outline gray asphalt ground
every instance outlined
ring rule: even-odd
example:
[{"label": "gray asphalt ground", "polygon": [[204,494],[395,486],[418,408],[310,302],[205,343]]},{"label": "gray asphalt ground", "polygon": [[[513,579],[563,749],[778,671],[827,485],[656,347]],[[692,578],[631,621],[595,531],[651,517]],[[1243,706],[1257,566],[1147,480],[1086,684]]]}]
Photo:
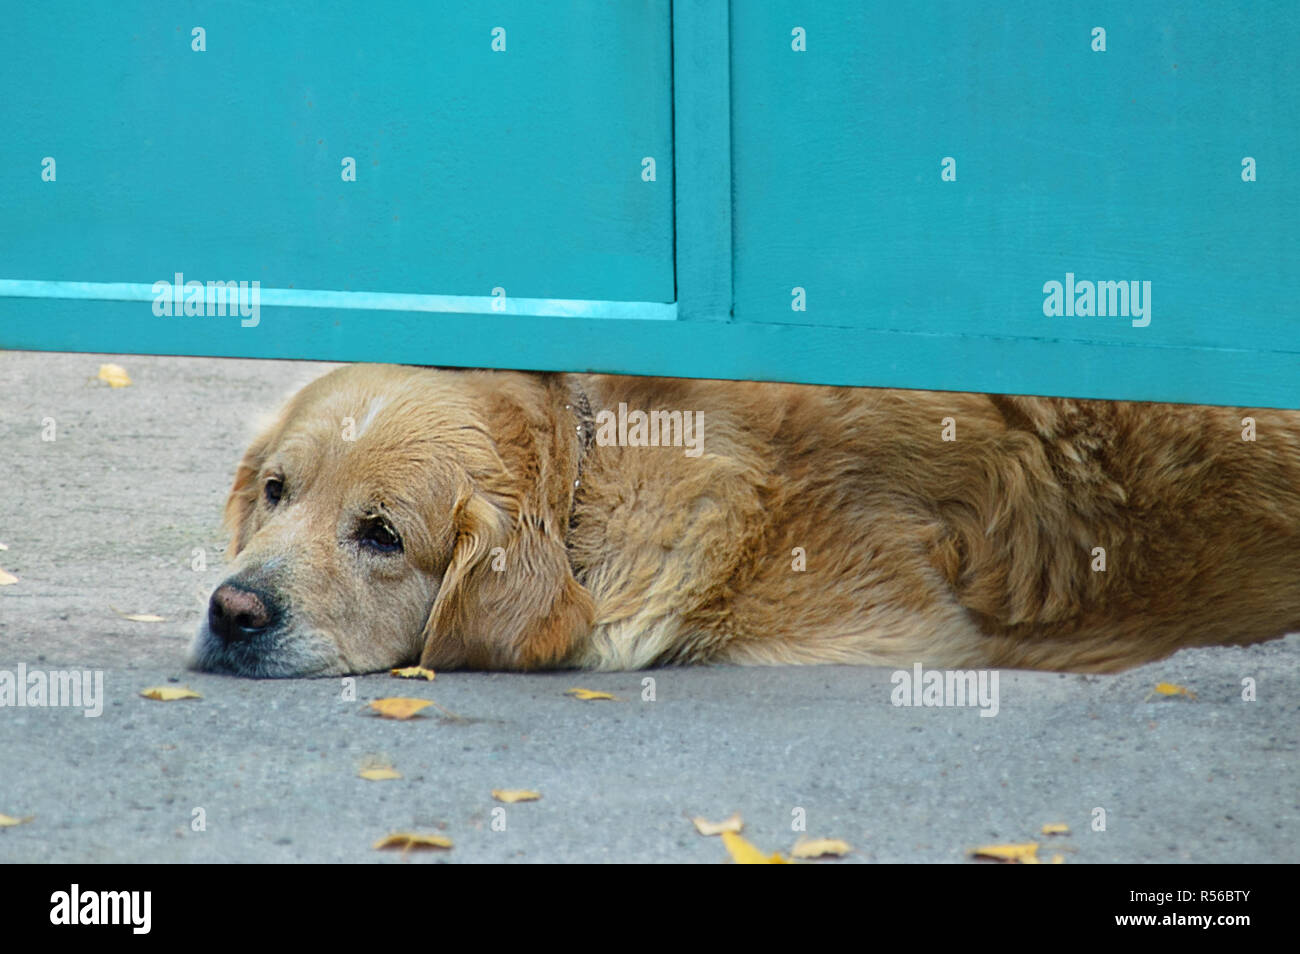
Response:
[{"label": "gray asphalt ground", "polygon": [[[1197,650],[1115,677],[1003,672],[997,717],[981,717],[977,709],[894,707],[888,670],[844,667],[676,669],[624,674],[440,674],[432,684],[361,676],[349,701],[339,679],[257,681],[189,673],[183,653],[222,571],[221,505],[235,464],[259,413],[330,366],[309,363],[0,352],[0,543],[0,566],[19,580],[0,589],[0,670],[103,670],[106,699],[97,719],[70,708],[0,708],[0,814],[32,819],[0,830],[0,862],[466,862],[722,862],[727,856],[719,839],[698,836],[687,817],[743,815],[746,837],[766,851],[789,851],[801,811],[809,836],[845,839],[855,850],[838,862],[964,862],[979,844],[1037,840],[1044,861],[1059,853],[1066,863],[1300,861],[1300,635],[1255,647]],[[372,850],[377,838],[402,830],[444,834],[455,842],[451,851],[404,854]],[[443,706],[405,723],[366,715],[366,702],[389,695],[420,696]],[[185,685],[203,694],[200,700],[156,703],[138,694],[154,685]],[[101,362],[124,365],[135,383],[119,390],[92,383]],[[500,806],[490,795],[495,788],[537,789],[540,802]],[[364,781],[358,770],[385,761],[404,775],[400,780]],[[613,692],[620,701],[581,702],[563,694],[577,686]],[[1180,683],[1197,696],[1151,696],[1157,682]],[[162,615],[162,623],[129,621],[118,612]],[[1040,836],[1046,823],[1067,823],[1067,836]],[[1243,679],[1254,679],[1258,699],[1243,702]],[[41,440],[47,417],[55,422],[55,441]],[[1092,830],[1097,808],[1105,810],[1105,831]],[[643,698],[646,677],[654,679],[654,701]]]}]

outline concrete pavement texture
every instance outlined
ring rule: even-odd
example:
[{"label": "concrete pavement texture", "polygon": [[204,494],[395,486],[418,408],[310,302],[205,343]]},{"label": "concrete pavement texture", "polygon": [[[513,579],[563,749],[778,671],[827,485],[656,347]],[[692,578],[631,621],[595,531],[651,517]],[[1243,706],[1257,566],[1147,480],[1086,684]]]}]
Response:
[{"label": "concrete pavement texture", "polygon": [[[432,683],[386,676],[258,681],[187,672],[183,654],[224,566],[220,514],[229,481],[259,414],[333,365],[301,362],[0,352],[0,568],[18,580],[0,587],[0,671],[102,671],[102,714],[69,707],[0,707],[0,813],[23,823],[0,828],[0,862],[723,862],[728,856],[719,838],[698,835],[689,818],[742,814],[746,837],[766,852],[787,852],[802,836],[844,839],[854,850],[838,862],[964,862],[979,845],[1037,841],[1040,859],[1071,862],[1300,862],[1300,634],[1253,647],[1198,649],[1116,676],[999,672],[997,715],[984,717],[977,707],[896,706],[890,670],[850,667],[664,669],[633,673],[440,673]],[[397,830],[445,835],[450,850],[404,853],[373,850],[375,841]],[[387,696],[415,696],[437,703],[407,722],[377,718],[366,703]],[[139,694],[155,685],[191,687],[203,698],[160,703]],[[95,380],[101,363],[124,366],[133,384],[115,389]],[[535,789],[539,801],[502,805],[493,789]],[[581,701],[565,694],[573,686],[608,691],[617,700]],[[371,782],[359,771],[390,764],[402,778]],[[1193,695],[1156,693],[1159,682],[1184,687]],[[1067,824],[1066,835],[1042,835],[1043,824]]]}]

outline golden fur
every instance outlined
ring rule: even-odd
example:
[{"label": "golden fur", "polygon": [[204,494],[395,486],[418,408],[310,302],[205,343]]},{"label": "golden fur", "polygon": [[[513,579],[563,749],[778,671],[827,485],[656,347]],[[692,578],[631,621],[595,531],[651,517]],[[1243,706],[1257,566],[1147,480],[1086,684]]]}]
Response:
[{"label": "golden fur", "polygon": [[[371,671],[418,661],[427,667],[629,669],[671,663],[843,663],[1116,671],[1190,646],[1251,643],[1300,629],[1300,412],[757,383],[355,365],[334,371],[300,391],[240,461],[226,510],[235,562],[217,614],[202,626],[191,657],[195,667],[251,675],[296,675]],[[585,446],[572,400],[580,389],[594,410],[667,409],[703,414],[702,454],[692,458],[680,447]],[[1242,440],[1244,417],[1256,419],[1257,440]],[[944,418],[953,418],[956,440],[941,440]],[[385,552],[389,529],[401,538],[401,551]],[[266,482],[276,479],[283,495],[272,506]],[[1105,570],[1093,569],[1097,547],[1105,550]]]}]

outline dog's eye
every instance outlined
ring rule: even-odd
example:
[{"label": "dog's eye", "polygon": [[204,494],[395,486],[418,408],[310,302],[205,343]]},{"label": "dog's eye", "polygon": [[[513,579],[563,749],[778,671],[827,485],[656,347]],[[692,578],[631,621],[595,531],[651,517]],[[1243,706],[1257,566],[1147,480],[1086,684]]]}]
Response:
[{"label": "dog's eye", "polygon": [[402,549],[402,542],[399,536],[389,525],[379,520],[374,520],[363,524],[358,533],[358,540],[364,546],[377,551],[387,553],[395,552]]},{"label": "dog's eye", "polygon": [[279,478],[272,477],[267,480],[264,489],[264,495],[267,502],[270,506],[274,506],[279,503],[283,494],[283,481]]}]

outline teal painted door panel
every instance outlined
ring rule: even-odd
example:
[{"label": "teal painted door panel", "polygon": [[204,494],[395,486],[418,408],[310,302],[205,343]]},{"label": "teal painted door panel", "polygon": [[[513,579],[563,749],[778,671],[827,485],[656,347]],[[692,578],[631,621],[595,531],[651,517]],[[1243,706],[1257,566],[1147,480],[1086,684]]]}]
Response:
[{"label": "teal painted door panel", "polygon": [[[484,3],[161,3],[139,0],[86,4],[57,0],[11,8],[0,36],[0,216],[0,278],[149,283],[183,273],[187,280],[259,280],[263,287],[487,296],[499,285],[512,297],[673,301],[671,24],[669,0],[551,5],[522,1]],[[657,182],[642,181],[642,158],[656,158]],[[57,181],[41,181],[41,162],[55,158]],[[192,51],[192,28],[205,29],[206,52]],[[355,159],[356,181],[342,181],[344,157]],[[505,52],[494,52],[492,30],[505,27]]]},{"label": "teal painted door panel", "polygon": [[[1300,152],[1300,5],[1291,0],[1181,4],[1144,0],[1051,4],[1028,0],[987,4],[953,0],[902,4],[811,1],[733,5],[732,34],[735,320],[943,334],[1008,336],[1139,344],[1300,351],[1300,308],[1294,286],[1300,271],[1300,191],[1289,160]],[[1150,319],[1044,315],[1045,283],[1067,283],[1067,272],[1077,282],[1150,282]],[[792,311],[792,287],[805,289],[807,311]],[[806,29],[806,52],[792,50],[793,28]],[[1105,53],[1092,50],[1093,27],[1105,28]],[[1242,181],[1243,158],[1256,161],[1257,181]],[[946,156],[955,161],[955,182],[940,177]]]}]

